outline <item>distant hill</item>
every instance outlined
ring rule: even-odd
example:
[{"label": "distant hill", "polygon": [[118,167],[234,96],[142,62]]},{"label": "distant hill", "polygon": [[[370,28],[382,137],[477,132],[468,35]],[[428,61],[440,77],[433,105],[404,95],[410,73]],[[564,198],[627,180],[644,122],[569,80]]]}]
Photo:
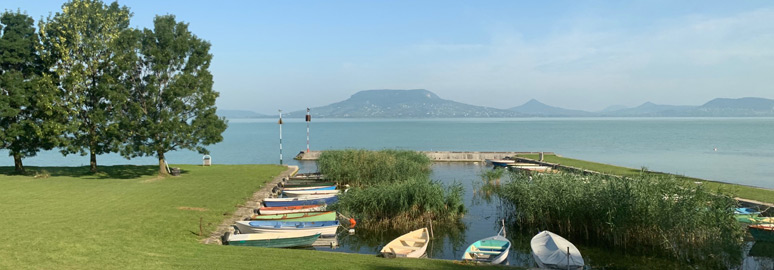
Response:
[{"label": "distant hill", "polygon": [[[440,118],[469,117],[473,118],[480,117],[515,117],[524,116],[517,112],[487,107],[470,105],[440,98],[433,92],[421,89],[413,90],[365,90],[356,93],[346,100],[325,106],[310,109],[315,117],[332,118]],[[301,117],[305,114],[305,110],[288,113],[286,117]]]},{"label": "distant hill", "polygon": [[246,110],[224,110],[218,109],[217,111],[217,115],[220,116],[225,117],[228,119],[251,118],[262,118],[269,117],[269,116]]},{"label": "distant hill", "polygon": [[774,100],[761,98],[746,97],[737,99],[719,98],[714,99],[697,108],[696,111],[700,114],[708,116],[774,116]]},{"label": "distant hill", "polygon": [[641,105],[633,108],[629,108],[606,112],[601,113],[601,116],[634,117],[642,117],[665,116],[680,115],[685,113],[685,112],[695,108],[695,106],[671,105],[667,105],[655,104],[651,102],[646,102]]},{"label": "distant hill", "polygon": [[587,111],[575,110],[571,110],[547,105],[538,101],[532,98],[531,100],[522,105],[508,109],[509,110],[521,113],[527,115],[532,116],[555,117],[571,117],[590,116],[593,114]]}]

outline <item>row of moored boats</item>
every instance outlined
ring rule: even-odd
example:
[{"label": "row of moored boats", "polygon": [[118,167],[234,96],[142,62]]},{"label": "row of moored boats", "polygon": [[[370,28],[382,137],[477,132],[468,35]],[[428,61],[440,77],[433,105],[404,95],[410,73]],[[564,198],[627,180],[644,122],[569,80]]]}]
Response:
[{"label": "row of moored boats", "polygon": [[774,217],[762,217],[762,212],[754,208],[735,208],[735,214],[736,220],[744,224],[748,224],[748,230],[756,242],[774,242]]}]

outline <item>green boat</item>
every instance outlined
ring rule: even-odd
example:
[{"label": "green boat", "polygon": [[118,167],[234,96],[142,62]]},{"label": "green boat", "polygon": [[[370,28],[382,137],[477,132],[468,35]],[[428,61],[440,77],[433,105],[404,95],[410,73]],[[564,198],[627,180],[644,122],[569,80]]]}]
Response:
[{"label": "green boat", "polygon": [[758,225],[753,225],[749,226],[749,231],[750,233],[756,241],[767,242],[774,242],[774,224],[760,224]]},{"label": "green boat", "polygon": [[739,222],[747,224],[759,224],[774,223],[774,217],[754,217],[740,216],[736,216],[736,220]]},{"label": "green boat", "polygon": [[306,187],[325,186],[335,186],[336,182],[311,181],[296,180],[289,180],[283,184],[283,187]]},{"label": "green boat", "polygon": [[320,237],[320,233],[299,236],[291,234],[279,233],[255,233],[253,234],[237,234],[229,235],[226,242],[228,245],[241,246],[271,247],[278,248],[295,247],[310,246]]},{"label": "green boat", "polygon": [[311,222],[322,221],[335,221],[337,216],[335,211],[328,211],[324,212],[307,212],[293,213],[281,214],[259,215],[252,215],[249,220],[256,220],[279,221],[307,221]]}]

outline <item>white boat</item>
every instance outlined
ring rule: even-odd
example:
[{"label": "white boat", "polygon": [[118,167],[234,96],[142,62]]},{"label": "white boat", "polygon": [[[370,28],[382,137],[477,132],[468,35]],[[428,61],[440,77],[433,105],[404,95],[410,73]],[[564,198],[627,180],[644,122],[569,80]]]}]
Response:
[{"label": "white boat", "polygon": [[260,233],[277,233],[286,234],[292,236],[300,236],[314,234],[318,233],[325,236],[331,235],[335,235],[336,231],[339,226],[339,221],[298,222],[272,221],[236,221],[234,225],[239,233],[243,234]]},{"label": "white boat", "polygon": [[319,199],[327,199],[336,196],[336,194],[327,194],[323,195],[307,195],[303,197],[298,197],[278,198],[266,198],[262,201],[277,202],[286,202],[297,201],[300,199],[306,200]]},{"label": "white boat", "polygon": [[295,213],[306,212],[325,211],[327,207],[326,205],[303,205],[301,206],[295,206],[273,207],[263,207],[258,209],[259,213],[263,215],[278,214]]},{"label": "white boat", "polygon": [[393,240],[382,248],[381,253],[384,257],[392,258],[393,257],[399,257],[418,258],[424,254],[430,241],[428,230],[427,228],[423,228],[405,234]]},{"label": "white boat", "polygon": [[464,261],[471,261],[495,264],[500,264],[508,258],[510,247],[511,249],[511,243],[505,236],[505,228],[503,226],[497,235],[479,240],[470,245],[463,254],[462,259]]},{"label": "white boat", "polygon": [[297,197],[318,196],[323,196],[336,195],[340,193],[340,190],[285,190],[284,189],[283,194],[288,197]]},{"label": "white boat", "polygon": [[583,269],[584,261],[579,251],[571,242],[560,236],[548,231],[543,231],[534,236],[530,243],[533,256],[539,268],[558,269],[568,269],[579,270]]}]

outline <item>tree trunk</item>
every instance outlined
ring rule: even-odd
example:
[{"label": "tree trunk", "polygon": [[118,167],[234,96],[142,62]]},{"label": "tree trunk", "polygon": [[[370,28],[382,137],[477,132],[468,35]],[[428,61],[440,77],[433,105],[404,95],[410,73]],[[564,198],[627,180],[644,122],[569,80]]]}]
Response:
[{"label": "tree trunk", "polygon": [[14,157],[15,171],[17,173],[24,173],[25,170],[22,162],[22,158],[20,154],[16,153],[14,153],[13,156]]},{"label": "tree trunk", "polygon": [[96,155],[94,151],[92,149],[90,152],[90,172],[95,173],[97,172],[97,164]]},{"label": "tree trunk", "polygon": [[161,151],[157,151],[157,155],[159,160],[159,175],[167,175],[169,174],[166,168],[165,156],[164,155],[165,153]]}]

